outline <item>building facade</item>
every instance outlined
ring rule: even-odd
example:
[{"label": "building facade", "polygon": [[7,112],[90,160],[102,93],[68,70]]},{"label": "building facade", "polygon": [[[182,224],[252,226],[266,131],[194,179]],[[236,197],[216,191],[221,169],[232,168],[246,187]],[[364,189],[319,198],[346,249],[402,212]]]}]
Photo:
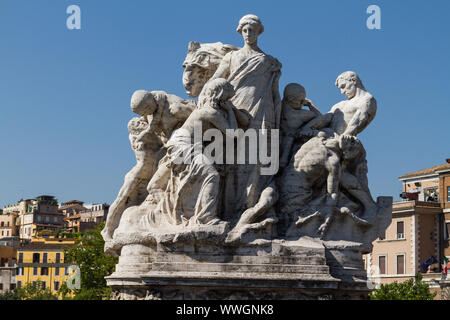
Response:
[{"label": "building facade", "polygon": [[0,245],[0,294],[5,292],[14,289],[16,285],[16,281],[15,277],[16,273],[16,251],[13,247]]},{"label": "building facade", "polygon": [[443,259],[444,255],[450,260],[449,236],[450,230],[450,159],[443,164],[404,175],[399,178],[402,183],[403,192],[400,196],[403,200],[393,202],[392,221],[383,236],[373,242],[373,249],[371,253],[364,256],[365,266],[372,281],[379,283],[391,283],[395,281],[401,282],[414,277],[419,272],[425,273],[428,281],[441,281]]},{"label": "building facade", "polygon": [[31,283],[35,284],[39,281],[41,281],[43,289],[49,289],[54,292],[58,291],[63,283],[67,280],[70,275],[69,265],[66,261],[64,251],[75,245],[75,240],[71,239],[50,238],[48,239],[43,238],[39,239],[37,238],[17,250],[17,268],[16,283],[17,287],[21,287]]},{"label": "building facade", "polygon": [[43,195],[33,199],[20,200],[17,205],[11,205],[3,207],[3,215],[0,215],[0,229],[3,221],[5,226],[0,231],[0,238],[3,230],[3,237],[17,236],[20,240],[29,241],[41,230],[55,230],[62,229],[64,226],[63,215],[59,213],[57,200],[53,196]]},{"label": "building facade", "polygon": [[9,213],[4,213],[0,215],[0,239],[4,238],[13,237],[17,236],[18,232],[18,228],[16,225],[16,219],[19,213],[15,212],[7,212]]}]

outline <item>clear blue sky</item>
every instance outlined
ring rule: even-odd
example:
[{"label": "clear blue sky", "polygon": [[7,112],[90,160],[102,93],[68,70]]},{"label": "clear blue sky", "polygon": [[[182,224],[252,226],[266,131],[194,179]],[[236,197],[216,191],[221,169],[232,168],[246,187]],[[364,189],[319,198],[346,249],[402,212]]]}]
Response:
[{"label": "clear blue sky", "polygon": [[[88,202],[112,202],[122,184],[124,175],[136,163],[128,141],[127,122],[134,115],[129,108],[131,94],[137,89],[162,90],[187,98],[181,83],[182,65],[189,41],[212,42],[217,41],[242,46],[242,38],[235,30],[240,17],[248,13],[258,14],[266,28],[259,40],[261,49],[277,58],[283,63],[280,90],[289,82],[299,82],[306,87],[308,95],[323,112],[344,98],[333,84],[337,75],[346,70],[355,70],[378,102],[378,112],[376,118],[360,137],[368,153],[369,181],[373,196],[391,195],[397,198],[401,190],[399,175],[443,163],[450,155],[449,123],[450,117],[450,36],[450,1],[371,1],[357,0],[335,1],[226,1],[222,7],[215,1],[183,1],[29,0],[0,0],[0,206],[15,203],[21,198],[32,198],[44,193],[54,195],[61,201],[76,199]],[[66,26],[66,8],[72,4],[80,5],[82,12],[82,31],[68,30]],[[366,25],[366,9],[372,3],[381,7],[381,30],[367,30]]]}]

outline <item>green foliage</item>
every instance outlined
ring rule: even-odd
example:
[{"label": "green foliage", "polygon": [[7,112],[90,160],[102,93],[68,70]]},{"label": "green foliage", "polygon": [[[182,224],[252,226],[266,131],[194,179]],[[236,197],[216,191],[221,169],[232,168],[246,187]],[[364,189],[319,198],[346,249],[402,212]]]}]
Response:
[{"label": "green foliage", "polygon": [[81,288],[72,290],[74,300],[100,300],[109,299],[111,292],[111,288],[106,286],[105,276],[111,275],[119,259],[105,255],[104,250],[104,240],[100,233],[104,226],[103,222],[94,229],[81,233],[76,245],[65,252],[68,263],[75,264],[79,266],[81,273]]},{"label": "green foliage", "polygon": [[415,279],[410,279],[407,281],[400,283],[396,282],[389,284],[381,284],[380,288],[373,291],[369,296],[371,300],[431,300],[435,297],[436,293],[431,293],[428,284],[422,282],[422,276],[419,272]]},{"label": "green foliage", "polygon": [[12,290],[0,295],[0,300],[57,300],[58,296],[52,293],[50,289],[42,290],[42,282],[38,280],[35,285],[31,282],[26,285],[26,286]]}]

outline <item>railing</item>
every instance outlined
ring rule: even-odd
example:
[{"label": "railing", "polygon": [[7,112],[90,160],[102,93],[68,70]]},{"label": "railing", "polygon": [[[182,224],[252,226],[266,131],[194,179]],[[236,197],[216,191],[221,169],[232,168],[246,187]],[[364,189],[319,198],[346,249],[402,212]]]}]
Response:
[{"label": "railing", "polygon": [[408,201],[394,201],[393,204],[393,209],[404,209],[418,207],[441,208],[441,204],[438,202],[422,201],[414,200],[410,200]]}]

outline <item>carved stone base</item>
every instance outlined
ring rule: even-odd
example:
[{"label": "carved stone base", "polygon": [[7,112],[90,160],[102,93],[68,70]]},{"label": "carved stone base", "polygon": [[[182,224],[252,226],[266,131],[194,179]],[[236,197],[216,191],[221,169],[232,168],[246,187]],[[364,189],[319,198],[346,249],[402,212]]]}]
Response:
[{"label": "carved stone base", "polygon": [[[115,289],[111,299],[148,299],[152,300],[167,299],[202,299],[225,300],[260,299],[366,299],[369,292],[362,267],[360,251],[349,244],[345,246],[340,245],[326,244],[319,240],[307,238],[296,241],[268,240],[259,240],[245,245],[231,246],[184,244],[179,243],[150,245],[130,245],[123,248],[115,273],[106,278],[109,285]],[[352,251],[354,258],[348,261]]]},{"label": "carved stone base", "polygon": [[209,288],[203,287],[182,287],[160,286],[154,286],[146,288],[115,288],[111,297],[112,300],[364,300],[368,299],[368,292],[359,288],[343,288],[329,289],[325,288],[281,289],[253,289],[249,288],[245,289],[241,288],[232,289],[220,287]]}]

